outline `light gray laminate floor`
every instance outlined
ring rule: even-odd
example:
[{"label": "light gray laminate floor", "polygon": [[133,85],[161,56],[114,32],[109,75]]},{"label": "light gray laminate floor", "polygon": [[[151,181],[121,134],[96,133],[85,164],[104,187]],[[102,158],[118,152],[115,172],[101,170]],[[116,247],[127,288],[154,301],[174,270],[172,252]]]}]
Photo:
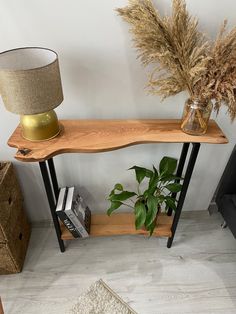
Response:
[{"label": "light gray laminate floor", "polygon": [[171,249],[166,249],[166,239],[154,238],[149,239],[141,236],[123,236],[107,238],[92,238],[85,240],[67,242],[67,251],[63,254],[59,252],[53,228],[34,228],[23,272],[16,275],[0,276],[0,290],[6,314],[49,314],[53,313],[64,314],[75,304],[78,296],[95,281],[101,278],[112,288],[140,314],[210,313],[214,314],[221,313],[227,314],[236,313],[236,242],[229,230],[220,228],[221,218],[218,213],[210,217],[206,211],[184,213],[179,226],[174,244]]}]

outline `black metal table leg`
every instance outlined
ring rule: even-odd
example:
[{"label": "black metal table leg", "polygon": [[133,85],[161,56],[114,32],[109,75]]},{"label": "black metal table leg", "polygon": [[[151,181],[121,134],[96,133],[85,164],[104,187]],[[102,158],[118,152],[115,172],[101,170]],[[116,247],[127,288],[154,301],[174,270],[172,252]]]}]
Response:
[{"label": "black metal table leg", "polygon": [[167,247],[170,248],[172,244],[175,234],[178,223],[182,209],[186,195],[190,181],[194,167],[196,161],[200,146],[200,143],[192,143],[193,146],[192,149],[185,175],[181,192],[179,197],[176,211],[174,217],[172,227],[171,226],[172,235],[169,239],[168,237]]},{"label": "black metal table leg", "polygon": [[61,231],[59,223],[55,210],[56,205],[54,199],[53,192],[52,188],[48,171],[47,166],[45,161],[41,162],[39,162],[41,172],[43,179],[46,192],[50,209],[54,225],[56,232],[57,237],[61,252],[65,252],[65,248],[63,240],[61,238]]},{"label": "black metal table leg", "polygon": [[48,163],[49,169],[51,177],[53,187],[55,198],[57,201],[59,194],[59,189],[56,173],[54,165],[53,158],[51,158],[47,161]]},{"label": "black metal table leg", "polygon": [[[176,176],[181,177],[182,175],[183,170],[185,163],[188,151],[190,143],[184,143],[182,149],[180,157],[178,164],[176,175]],[[173,215],[172,214],[172,210],[173,209],[169,208],[167,214],[169,216]],[[177,193],[172,193],[171,196],[172,198],[176,198]],[[181,180],[176,180],[176,183],[179,183],[180,181]]]}]

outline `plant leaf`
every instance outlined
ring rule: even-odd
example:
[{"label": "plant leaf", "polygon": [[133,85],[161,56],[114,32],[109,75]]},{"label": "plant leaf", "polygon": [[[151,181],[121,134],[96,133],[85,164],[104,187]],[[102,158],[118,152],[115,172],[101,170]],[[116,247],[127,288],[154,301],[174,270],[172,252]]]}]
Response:
[{"label": "plant leaf", "polygon": [[153,172],[149,169],[146,169],[146,177],[151,178]]},{"label": "plant leaf", "polygon": [[112,198],[110,197],[115,194],[115,189],[111,190],[111,191],[108,198],[108,199]]},{"label": "plant leaf", "polygon": [[150,226],[155,219],[157,214],[159,201],[158,202],[158,198],[152,195],[149,195],[147,199],[147,204],[148,210],[147,212],[145,225],[146,227]]},{"label": "plant leaf", "polygon": [[123,186],[119,183],[118,183],[114,186],[114,190],[116,190],[123,191]]},{"label": "plant leaf", "polygon": [[180,191],[181,191],[182,187],[182,185],[178,183],[172,183],[165,186],[165,188],[166,188],[170,191],[176,193]]},{"label": "plant leaf", "polygon": [[177,164],[177,159],[170,157],[164,156],[166,157],[163,157],[160,163],[159,168],[160,175],[163,176],[165,174],[173,174],[176,168]]},{"label": "plant leaf", "polygon": [[158,181],[159,181],[159,177],[157,172],[155,172],[157,171],[153,172],[152,176],[149,181],[148,192],[147,190],[148,194],[149,195],[150,195],[154,193],[156,189]]},{"label": "plant leaf", "polygon": [[115,201],[117,202],[111,202],[110,208],[107,210],[107,215],[110,216],[114,210],[118,209],[122,204],[122,202]]},{"label": "plant leaf", "polygon": [[134,192],[126,191],[122,191],[122,192],[118,194],[114,194],[109,197],[109,200],[112,201],[123,201],[128,199],[134,196],[134,195],[138,195]]},{"label": "plant leaf", "polygon": [[142,181],[145,177],[149,177],[150,178],[152,174],[152,171],[148,169],[142,167],[136,166],[132,166],[134,167],[129,168],[129,170],[135,170],[136,176],[136,178],[138,182],[139,183],[143,182]]},{"label": "plant leaf", "polygon": [[155,172],[158,177],[158,172],[154,165],[153,166],[154,174]]},{"label": "plant leaf", "polygon": [[156,224],[154,220],[151,224],[152,225],[150,225],[147,227],[146,228],[149,232],[149,237],[151,237],[153,233],[156,226]]},{"label": "plant leaf", "polygon": [[184,179],[182,178],[177,176],[171,175],[168,175],[164,176],[159,180],[164,183],[169,181],[182,180]]},{"label": "plant leaf", "polygon": [[136,229],[140,229],[144,224],[146,219],[146,209],[144,203],[140,200],[138,200],[135,204],[134,209],[135,207],[135,223]]},{"label": "plant leaf", "polygon": [[177,208],[175,203],[176,201],[175,199],[167,196],[165,198],[165,202],[168,208],[170,208],[175,211],[176,211],[176,207]]}]

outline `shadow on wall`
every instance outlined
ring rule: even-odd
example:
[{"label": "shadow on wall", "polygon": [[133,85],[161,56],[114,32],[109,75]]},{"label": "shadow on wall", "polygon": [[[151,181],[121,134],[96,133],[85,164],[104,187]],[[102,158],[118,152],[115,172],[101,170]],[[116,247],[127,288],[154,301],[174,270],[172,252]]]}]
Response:
[{"label": "shadow on wall", "polygon": [[32,222],[37,221],[47,220],[50,216],[49,211],[49,205],[48,205],[44,188],[42,179],[40,179],[41,175],[38,163],[24,163],[20,162],[18,163],[14,163],[18,176],[19,181],[22,191],[24,198],[24,206],[30,221]]},{"label": "shadow on wall", "polygon": [[62,105],[57,108],[57,113],[65,118],[142,118],[181,118],[184,101],[187,97],[185,93],[181,93],[174,98],[172,97],[161,102],[159,96],[148,95],[147,90],[144,89],[147,82],[148,76],[144,69],[129,49],[125,58],[117,58],[111,55],[106,56],[102,54],[89,53],[82,50],[78,57],[68,52],[62,53],[60,59],[63,61],[60,63],[64,94],[64,101]]},{"label": "shadow on wall", "polygon": [[[137,114],[132,107],[132,101],[127,91],[130,83],[125,80],[126,75],[122,75],[122,71],[127,71],[127,69],[120,59],[115,60],[110,57],[107,60],[106,56],[81,51],[81,53],[77,58],[75,55],[67,53],[62,55],[64,67],[62,70],[62,76],[64,95],[66,107],[62,106],[65,110],[62,115],[70,117],[75,113],[77,118],[104,118],[109,116],[114,118],[117,115],[124,118],[128,114],[134,118]],[[124,93],[119,92],[123,89]]]},{"label": "shadow on wall", "polygon": [[128,171],[129,168],[135,165],[152,168],[152,165],[158,166],[159,162],[164,155],[178,158],[181,151],[182,144],[160,144],[156,145],[148,144],[133,146],[118,150],[109,152],[93,154],[66,154],[58,156],[54,159],[56,168],[58,171],[58,180],[60,185],[77,186],[80,188],[80,192],[85,201],[92,211],[97,212],[104,213],[109,205],[107,198],[115,183],[119,182],[123,184],[127,190],[136,190],[137,188],[133,171]]}]

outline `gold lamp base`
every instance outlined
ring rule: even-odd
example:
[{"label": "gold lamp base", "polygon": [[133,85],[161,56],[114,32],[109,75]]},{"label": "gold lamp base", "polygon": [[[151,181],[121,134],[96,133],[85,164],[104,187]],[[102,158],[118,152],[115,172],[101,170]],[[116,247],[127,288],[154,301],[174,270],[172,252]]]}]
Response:
[{"label": "gold lamp base", "polygon": [[20,121],[22,129],[22,136],[26,139],[30,141],[43,141],[48,140],[55,137],[59,134],[60,130],[60,129],[58,121],[57,116],[54,110],[50,110],[50,111],[43,113],[31,115],[22,115],[20,119]]}]

